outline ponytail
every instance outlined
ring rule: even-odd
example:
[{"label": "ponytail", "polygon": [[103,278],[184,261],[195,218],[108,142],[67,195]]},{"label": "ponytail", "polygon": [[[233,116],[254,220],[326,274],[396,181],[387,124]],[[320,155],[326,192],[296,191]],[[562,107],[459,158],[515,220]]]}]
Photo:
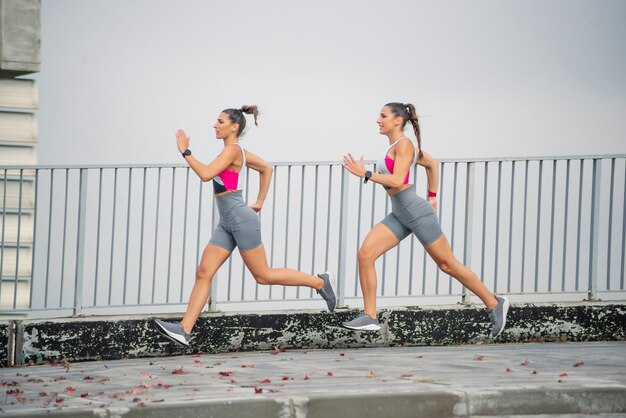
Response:
[{"label": "ponytail", "polygon": [[421,133],[419,125],[418,119],[414,105],[410,103],[391,102],[384,105],[389,108],[394,115],[397,116],[402,117],[403,121],[402,128],[404,128],[408,120],[411,122],[417,142],[419,150],[418,159],[422,158],[423,154],[421,148]]},{"label": "ponytail", "polygon": [[406,106],[408,114],[408,118],[411,123],[413,127],[417,142],[419,150],[418,159],[421,159],[423,155],[421,148],[421,133],[419,125],[418,119],[414,105],[408,102],[405,106]]},{"label": "ponytail", "polygon": [[227,114],[232,122],[239,125],[239,129],[237,135],[240,137],[246,126],[246,119],[244,114],[251,114],[254,116],[254,120],[255,126],[258,126],[257,120],[258,114],[258,109],[256,105],[249,106],[245,105],[238,109],[231,108],[223,110],[222,112]]},{"label": "ponytail", "polygon": [[255,126],[258,126],[257,120],[258,114],[258,109],[256,105],[253,105],[249,106],[245,105],[240,108],[240,110],[244,113],[253,115],[254,119]]}]

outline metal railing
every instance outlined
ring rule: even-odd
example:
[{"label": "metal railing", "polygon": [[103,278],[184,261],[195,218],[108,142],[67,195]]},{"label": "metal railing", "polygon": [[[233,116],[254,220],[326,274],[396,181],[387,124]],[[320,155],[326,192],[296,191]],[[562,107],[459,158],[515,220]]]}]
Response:
[{"label": "metal railing", "polygon": [[[0,206],[3,215],[0,232],[1,314],[23,314],[31,317],[174,312],[183,311],[195,277],[195,269],[218,218],[210,189],[184,165],[126,165],[122,166],[0,166]],[[624,262],[626,246],[626,155],[602,156],[440,160],[439,219],[456,256],[476,272],[491,290],[525,301],[557,301],[591,299],[624,299]],[[310,273],[332,270],[337,276],[340,305],[361,304],[356,251],[369,230],[390,210],[389,198],[380,186],[365,184],[344,171],[339,162],[274,163],[273,182],[261,216],[263,240],[271,267],[287,266]],[[412,235],[377,262],[379,306],[391,306],[467,302],[475,298],[455,280],[440,272]],[[214,278],[208,309],[233,310],[303,308],[322,308],[324,302],[308,288],[257,285],[236,251]],[[414,180],[419,194],[426,190],[425,173],[417,167]],[[257,182],[248,180],[244,197],[254,199],[258,190]]]}]

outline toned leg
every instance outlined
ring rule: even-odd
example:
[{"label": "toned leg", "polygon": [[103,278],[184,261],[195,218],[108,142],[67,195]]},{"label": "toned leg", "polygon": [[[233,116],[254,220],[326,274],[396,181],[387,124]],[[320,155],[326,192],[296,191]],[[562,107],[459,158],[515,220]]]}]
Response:
[{"label": "toned leg", "polygon": [[245,264],[257,282],[263,285],[304,286],[319,290],[324,284],[324,280],[317,276],[309,275],[293,269],[287,268],[272,268],[268,265],[266,254],[263,243],[256,248],[241,252],[241,256]]},{"label": "toned leg", "polygon": [[186,312],[184,318],[180,321],[186,333],[190,333],[201,312],[202,308],[206,304],[209,294],[212,279],[217,271],[230,255],[230,251],[218,246],[209,244],[205,247],[201,261],[196,271],[196,280],[190,296]]},{"label": "toned leg", "polygon": [[388,227],[382,223],[379,223],[368,233],[361,246],[358,253],[359,269],[359,276],[364,302],[364,312],[372,318],[376,318],[376,294],[377,280],[375,268],[375,262],[379,257],[390,249],[396,246],[400,241]]},{"label": "toned leg", "polygon": [[425,249],[441,270],[445,273],[455,278],[462,284],[482,300],[486,307],[490,309],[494,308],[498,303],[495,297],[473,271],[472,271],[456,259],[452,252],[451,248],[445,235],[441,235],[437,240],[425,247]]}]

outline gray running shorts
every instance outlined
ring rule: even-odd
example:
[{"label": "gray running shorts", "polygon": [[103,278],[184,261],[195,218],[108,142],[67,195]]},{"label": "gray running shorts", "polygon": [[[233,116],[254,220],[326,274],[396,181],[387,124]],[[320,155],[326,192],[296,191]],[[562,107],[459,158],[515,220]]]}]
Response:
[{"label": "gray running shorts", "polygon": [[392,204],[392,212],[387,215],[381,222],[389,228],[400,241],[401,241],[413,232],[424,247],[432,243],[443,234],[437,215],[431,204],[416,194],[414,186],[405,190],[395,195],[390,195],[390,199]]},{"label": "gray running shorts", "polygon": [[259,247],[262,243],[261,239],[260,220],[258,214],[244,202],[241,191],[236,191],[224,195],[215,197],[216,205],[220,215],[220,220],[213,233],[210,239],[209,244],[221,247],[231,252],[237,247],[242,252]]}]

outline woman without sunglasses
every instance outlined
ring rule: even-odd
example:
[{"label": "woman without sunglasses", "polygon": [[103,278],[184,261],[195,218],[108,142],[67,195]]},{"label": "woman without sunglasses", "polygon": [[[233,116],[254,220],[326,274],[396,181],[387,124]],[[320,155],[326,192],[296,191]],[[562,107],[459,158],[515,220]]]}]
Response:
[{"label": "woman without sunglasses", "polygon": [[[178,150],[195,173],[204,181],[213,181],[215,199],[220,217],[220,221],[203,253],[201,261],[196,271],[196,280],[192,290],[185,315],[181,322],[166,322],[156,319],[155,323],[157,330],[173,341],[188,346],[191,332],[208,297],[212,278],[222,264],[228,259],[235,247],[238,247],[243,261],[258,283],[266,285],[305,286],[315,289],[325,300],[330,311],[336,307],[336,300],[333,275],[329,272],[313,276],[288,268],[270,268],[267,262],[266,252],[261,240],[260,221],[258,214],[261,210],[269,188],[273,169],[263,159],[243,148],[239,141],[246,124],[245,114],[253,114],[256,126],[258,111],[256,106],[244,106],[239,109],[227,109],[221,112],[214,126],[216,138],[223,141],[223,150],[210,164],[206,165],[195,158],[189,149],[190,139],[183,130],[177,130],[176,137]],[[249,206],[244,202],[242,192],[245,181],[246,166],[258,172],[260,176],[260,184],[258,196],[254,204]]]},{"label": "woman without sunglasses", "polygon": [[[380,330],[376,309],[376,291],[377,281],[374,261],[412,233],[419,239],[426,251],[443,272],[453,277],[480,298],[487,308],[492,326],[491,336],[495,337],[504,329],[509,305],[508,298],[493,295],[475,273],[469,269],[455,258],[447,239],[443,233],[436,212],[436,194],[438,179],[438,162],[421,150],[421,139],[418,119],[413,105],[394,102],[384,105],[377,120],[380,133],[388,138],[389,145],[383,157],[377,164],[377,172],[374,173],[366,169],[362,157],[358,161],[350,154],[344,156],[343,165],[351,173],[364,179],[365,184],[369,181],[380,184],[386,189],[392,204],[392,211],[368,233],[361,246],[358,253],[360,283],[364,300],[364,312],[354,319],[343,324],[346,328],[358,330]],[[428,180],[428,201],[417,195],[414,184],[410,184],[415,163],[426,168]],[[419,146],[415,148],[411,140],[404,135],[404,128],[410,120]]]}]

